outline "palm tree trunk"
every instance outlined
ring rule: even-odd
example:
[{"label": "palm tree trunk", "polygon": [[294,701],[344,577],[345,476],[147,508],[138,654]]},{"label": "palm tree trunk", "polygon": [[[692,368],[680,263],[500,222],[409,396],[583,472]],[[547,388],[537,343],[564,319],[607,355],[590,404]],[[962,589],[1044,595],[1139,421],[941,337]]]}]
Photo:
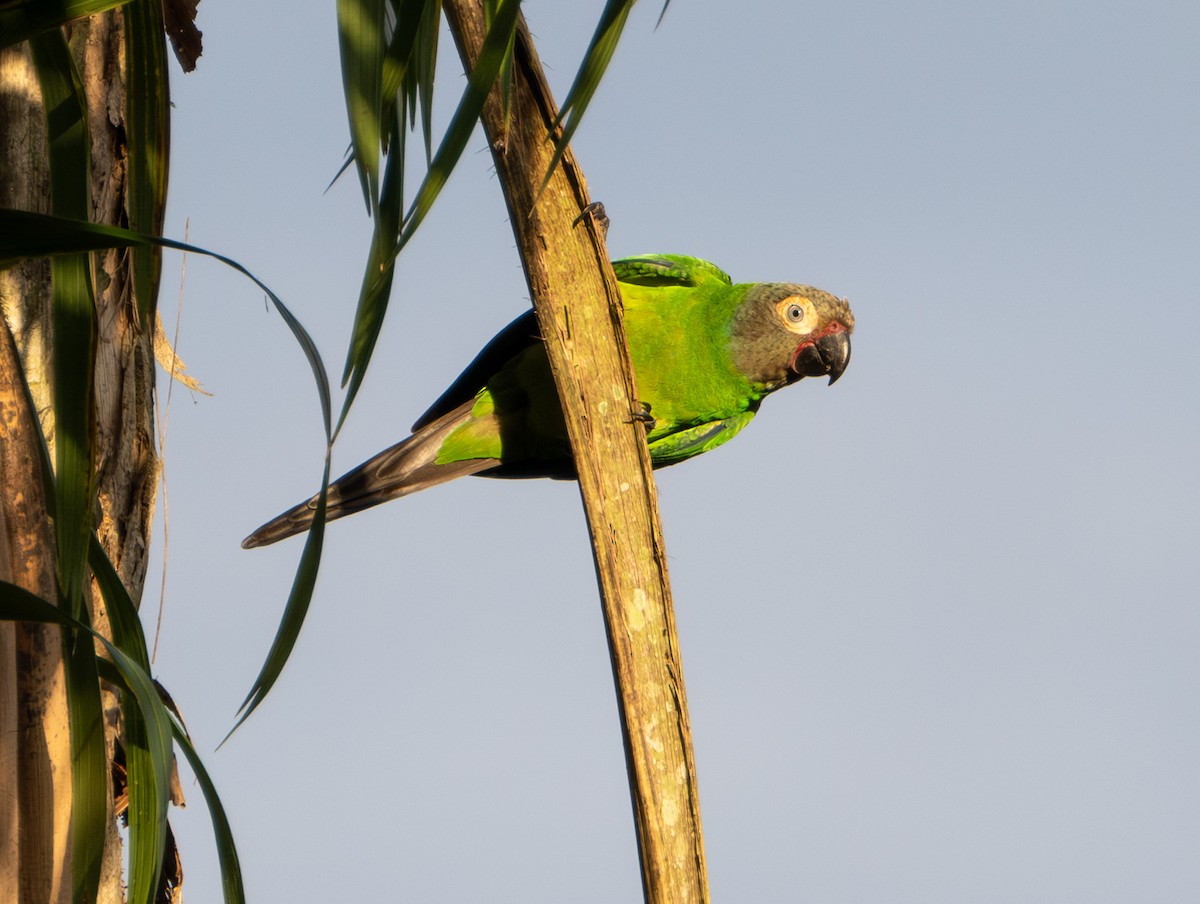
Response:
[{"label": "palm tree trunk", "polygon": [[[71,896],[70,814],[72,769],[61,639],[57,628],[4,622],[0,627],[0,900],[68,902]],[[153,376],[152,325],[138,321],[128,252],[110,251],[92,256],[98,330],[94,380],[97,486],[96,529],[134,601],[141,598],[157,474],[151,429]],[[52,522],[42,490],[38,429],[53,450],[51,287],[49,266],[40,260],[0,272],[0,428],[4,439],[0,453],[0,576],[50,601],[57,598]],[[73,23],[67,37],[87,98],[90,143],[90,209],[93,222],[127,225],[123,15],[118,11]],[[26,44],[0,51],[0,206],[51,213],[46,121],[37,75]],[[123,901],[120,842],[111,794],[98,901]],[[118,708],[112,693],[105,693],[106,748],[110,768],[115,748]],[[98,593],[91,593],[92,623],[107,633],[107,622]],[[32,395],[37,418],[27,409],[22,374]]]}]

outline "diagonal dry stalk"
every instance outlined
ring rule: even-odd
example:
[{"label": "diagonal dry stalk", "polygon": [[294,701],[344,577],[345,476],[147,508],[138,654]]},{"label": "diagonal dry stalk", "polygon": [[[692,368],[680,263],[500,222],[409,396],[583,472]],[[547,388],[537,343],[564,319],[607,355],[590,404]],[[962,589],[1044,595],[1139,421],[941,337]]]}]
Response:
[{"label": "diagonal dry stalk", "polygon": [[[694,758],[656,496],[642,424],[633,417],[636,395],[620,315],[620,299],[601,233],[590,216],[581,216],[589,201],[583,176],[569,151],[541,194],[537,193],[551,158],[555,106],[527,29],[522,21],[516,42],[511,117],[505,129],[499,90],[494,89],[482,116],[567,422],[594,550],[620,707],[647,902],[704,902],[708,896]],[[445,11],[465,66],[473,66],[487,33],[479,0],[446,0]]]}]

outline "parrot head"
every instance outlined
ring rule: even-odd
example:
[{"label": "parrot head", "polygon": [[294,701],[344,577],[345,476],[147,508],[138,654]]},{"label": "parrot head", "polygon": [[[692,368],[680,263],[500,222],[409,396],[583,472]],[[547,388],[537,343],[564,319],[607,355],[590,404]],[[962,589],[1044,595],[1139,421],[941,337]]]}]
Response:
[{"label": "parrot head", "polygon": [[731,334],[731,348],[735,365],[750,379],[774,389],[806,377],[828,376],[830,385],[842,375],[850,361],[850,336],[854,327],[854,318],[847,301],[815,288],[794,284],[763,283],[752,286],[735,314]]}]

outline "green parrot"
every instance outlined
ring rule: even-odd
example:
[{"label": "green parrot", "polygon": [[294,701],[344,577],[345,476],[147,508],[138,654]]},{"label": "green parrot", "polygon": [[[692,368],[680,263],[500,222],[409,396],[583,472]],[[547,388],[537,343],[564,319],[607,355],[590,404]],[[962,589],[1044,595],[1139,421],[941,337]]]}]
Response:
[{"label": "green parrot", "polygon": [[[815,288],[787,283],[733,284],[729,276],[710,262],[686,256],[663,254],[626,258],[613,263],[624,305],[624,325],[647,430],[649,452],[654,468],[672,465],[726,443],[751,421],[765,396],[804,377],[828,376],[830,385],[842,375],[849,361],[854,319],[847,301]],[[463,476],[572,478],[574,471],[564,420],[535,317],[531,309],[502,330],[414,425],[412,434],[331,483],[327,499],[327,521]],[[314,517],[315,496],[266,523],[243,541],[245,549],[270,544],[308,529]]]}]

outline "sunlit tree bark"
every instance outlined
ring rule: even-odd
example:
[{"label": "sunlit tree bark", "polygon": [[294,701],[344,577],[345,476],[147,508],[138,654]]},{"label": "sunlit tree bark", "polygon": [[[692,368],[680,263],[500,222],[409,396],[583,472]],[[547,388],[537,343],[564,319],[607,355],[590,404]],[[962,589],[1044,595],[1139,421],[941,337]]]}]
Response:
[{"label": "sunlit tree bark", "polygon": [[[69,827],[72,771],[59,629],[41,625],[2,623],[0,635],[0,901],[69,901],[71,890]],[[153,364],[152,329],[138,319],[127,252],[111,251],[92,255],[99,343],[94,374],[97,488],[94,527],[134,601],[139,600],[146,569],[148,533],[156,486],[156,466],[151,433]],[[49,600],[56,598],[53,530],[42,489],[36,430],[41,429],[52,449],[55,437],[50,395],[50,271],[46,262],[33,262],[0,272],[0,304],[4,319],[0,341],[0,427],[3,431],[0,576]],[[89,103],[91,221],[125,226],[127,168],[122,15],[119,11],[74,23],[68,30],[69,44]],[[49,168],[46,151],[47,119],[27,45],[0,50],[0,206],[50,213]],[[99,901],[123,901],[120,845],[111,793]],[[118,724],[116,701],[105,693],[106,750],[112,763]],[[32,392],[39,420],[30,418],[19,379],[22,371]],[[92,593],[92,622],[105,631],[106,621],[98,594]]]},{"label": "sunlit tree bark", "polygon": [[[553,123],[557,112],[528,32],[522,22],[515,51],[511,118],[505,123],[499,91],[495,89],[482,116],[568,425],[591,535],[617,685],[646,899],[653,902],[700,902],[708,899],[698,797],[689,723],[662,538],[643,425],[634,417],[636,394],[620,319],[620,299],[601,232],[585,210],[589,201],[582,173],[569,151],[541,194],[537,192],[551,160]],[[478,0],[447,0],[445,10],[465,64],[472,67],[487,32]]]}]

